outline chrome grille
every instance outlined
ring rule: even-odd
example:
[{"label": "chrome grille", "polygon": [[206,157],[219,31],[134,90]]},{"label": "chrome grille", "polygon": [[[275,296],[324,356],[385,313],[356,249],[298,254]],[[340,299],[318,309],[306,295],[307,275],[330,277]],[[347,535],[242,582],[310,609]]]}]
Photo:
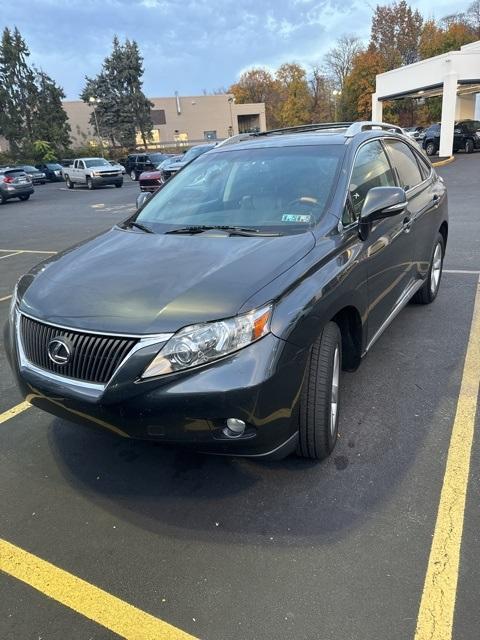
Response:
[{"label": "chrome grille", "polygon": [[[65,329],[42,323],[22,315],[20,329],[22,344],[27,359],[38,367],[62,376],[101,384],[108,382],[116,369],[137,341],[137,339],[117,336],[105,336]],[[56,338],[64,338],[71,346],[71,356],[69,361],[62,365],[57,364],[50,359],[48,353],[49,342]]]}]

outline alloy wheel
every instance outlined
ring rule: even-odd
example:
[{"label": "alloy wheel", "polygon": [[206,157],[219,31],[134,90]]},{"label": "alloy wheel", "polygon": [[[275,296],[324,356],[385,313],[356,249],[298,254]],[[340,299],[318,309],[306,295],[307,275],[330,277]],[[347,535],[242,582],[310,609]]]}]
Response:
[{"label": "alloy wheel", "polygon": [[339,348],[338,345],[335,349],[333,361],[332,381],[330,405],[330,431],[332,438],[335,436],[337,426],[338,414],[339,387],[340,365]]},{"label": "alloy wheel", "polygon": [[439,284],[442,270],[442,248],[440,243],[437,243],[432,260],[432,264],[430,282],[431,292],[434,297],[438,289]]}]

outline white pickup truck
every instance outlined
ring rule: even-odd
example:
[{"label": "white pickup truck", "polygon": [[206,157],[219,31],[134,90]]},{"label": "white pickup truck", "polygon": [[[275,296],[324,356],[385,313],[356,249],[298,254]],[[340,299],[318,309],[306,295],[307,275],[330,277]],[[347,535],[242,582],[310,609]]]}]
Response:
[{"label": "white pickup truck", "polygon": [[85,185],[91,190],[103,185],[114,185],[118,188],[122,187],[123,183],[123,177],[121,167],[112,166],[108,161],[103,158],[82,158],[80,159],[75,159],[71,165],[63,169],[63,173],[66,184],[69,189],[73,189],[77,185]]}]

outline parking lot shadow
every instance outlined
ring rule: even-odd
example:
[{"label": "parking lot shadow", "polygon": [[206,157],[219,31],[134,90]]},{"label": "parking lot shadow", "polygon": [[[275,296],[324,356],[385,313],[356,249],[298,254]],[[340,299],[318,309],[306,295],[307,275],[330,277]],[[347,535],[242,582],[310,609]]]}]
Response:
[{"label": "parking lot shadow", "polygon": [[[320,464],[291,457],[276,463],[204,455],[164,445],[121,439],[108,433],[83,428],[58,419],[51,422],[50,443],[59,465],[68,481],[97,505],[119,518],[162,535],[224,541],[226,533],[232,542],[268,543],[271,539],[284,544],[308,544],[314,540],[329,544],[385,508],[387,512],[403,483],[407,496],[400,499],[401,507],[408,511],[408,492],[414,496],[418,489],[409,472],[429,433],[434,433],[439,450],[446,450],[456,403],[469,322],[452,325],[447,314],[440,313],[442,304],[439,298],[437,309],[409,307],[383,337],[357,374],[344,374],[344,400],[339,443],[331,458]],[[448,352],[440,353],[435,336],[442,335],[450,342]]]}]

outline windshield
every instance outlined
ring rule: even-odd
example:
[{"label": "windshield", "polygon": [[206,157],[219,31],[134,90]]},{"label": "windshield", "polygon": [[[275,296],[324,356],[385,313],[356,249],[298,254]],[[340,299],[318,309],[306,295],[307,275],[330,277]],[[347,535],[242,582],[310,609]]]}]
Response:
[{"label": "windshield", "polygon": [[28,165],[24,165],[20,168],[24,171],[29,172],[38,172],[38,170],[36,167]]},{"label": "windshield", "polygon": [[149,158],[152,163],[158,163],[165,159],[166,157],[164,154],[160,153],[154,153],[149,155]]},{"label": "windshield", "polygon": [[297,233],[310,227],[318,221],[323,214],[333,188],[339,164],[344,152],[344,145],[322,145],[320,146],[282,147],[236,150],[207,154],[186,167],[160,190],[143,208],[136,219],[147,224],[158,232],[167,230],[161,226],[216,225],[250,227],[266,231],[270,230],[285,233]]},{"label": "windshield", "polygon": [[92,158],[94,159],[89,159],[84,161],[87,168],[91,167],[102,166],[111,166],[109,162],[102,158]]},{"label": "windshield", "polygon": [[48,169],[53,170],[59,170],[62,168],[60,164],[52,163],[47,163],[46,166]]}]

